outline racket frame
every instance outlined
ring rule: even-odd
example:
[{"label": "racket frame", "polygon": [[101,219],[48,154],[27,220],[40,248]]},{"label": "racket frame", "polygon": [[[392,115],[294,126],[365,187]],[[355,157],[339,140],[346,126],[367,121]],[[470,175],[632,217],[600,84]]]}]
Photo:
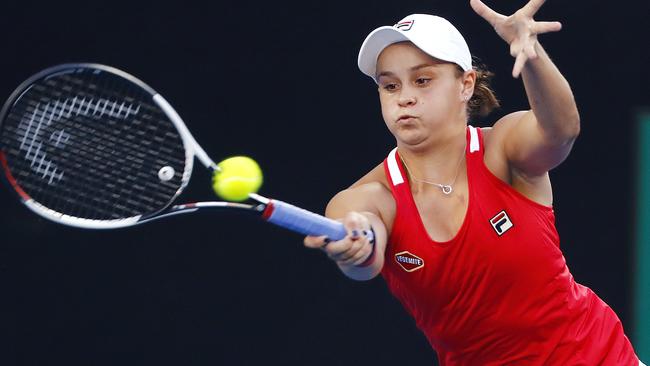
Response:
[{"label": "racket frame", "polygon": [[213,172],[221,170],[199,144],[193,136],[180,116],[165,98],[144,82],[132,75],[114,67],[96,63],[66,63],[47,68],[33,75],[21,83],[12,93],[0,111],[0,131],[7,115],[22,95],[30,90],[36,82],[65,74],[91,69],[116,75],[138,86],[151,96],[153,103],[157,105],[172,123],[178,132],[185,151],[185,167],[179,188],[166,205],[158,211],[144,215],[139,215],[123,218],[102,220],[83,218],[69,215],[50,209],[32,198],[20,187],[11,172],[4,152],[0,149],[0,163],[4,171],[5,179],[21,200],[30,210],[43,217],[56,222],[70,226],[88,229],[111,229],[131,226],[157,218],[188,212],[192,212],[202,208],[224,208],[253,209],[253,205],[234,204],[227,202],[205,202],[201,204],[187,204],[173,206],[169,212],[165,212],[168,208],[187,186],[191,177],[195,157],[207,168]]}]

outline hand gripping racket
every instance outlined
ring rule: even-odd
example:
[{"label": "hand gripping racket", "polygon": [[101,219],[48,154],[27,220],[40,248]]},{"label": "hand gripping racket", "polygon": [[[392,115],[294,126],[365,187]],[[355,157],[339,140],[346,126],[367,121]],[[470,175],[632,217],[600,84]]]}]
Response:
[{"label": "hand gripping racket", "polygon": [[171,205],[189,183],[195,156],[208,170],[219,171],[218,167],[195,140],[178,114],[163,97],[137,78],[112,67],[96,64],[63,64],[41,71],[24,82],[13,92],[0,113],[0,160],[6,180],[27,207],[44,218],[60,223],[81,228],[104,229],[126,227],[172,215],[211,209],[228,210],[244,210],[257,213],[269,222],[306,235],[326,235],[335,241],[344,238],[347,232],[341,223],[283,202],[252,194],[256,204],[211,201]]}]

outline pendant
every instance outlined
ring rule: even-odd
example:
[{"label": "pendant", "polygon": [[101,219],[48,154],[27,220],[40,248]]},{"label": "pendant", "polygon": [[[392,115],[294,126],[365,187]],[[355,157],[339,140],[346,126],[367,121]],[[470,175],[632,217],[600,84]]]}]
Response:
[{"label": "pendant", "polygon": [[448,195],[452,193],[453,189],[450,185],[441,185],[440,187],[445,195]]}]

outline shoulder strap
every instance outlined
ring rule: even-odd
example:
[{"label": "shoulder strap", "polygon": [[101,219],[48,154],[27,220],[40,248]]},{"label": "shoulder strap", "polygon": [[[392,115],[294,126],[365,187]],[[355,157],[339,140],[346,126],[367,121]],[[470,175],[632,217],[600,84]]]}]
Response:
[{"label": "shoulder strap", "polygon": [[481,152],[482,138],[481,134],[481,130],[470,125],[468,125],[469,144],[468,149],[469,147],[469,153]]},{"label": "shoulder strap", "polygon": [[397,148],[394,148],[387,157],[385,161],[385,169],[389,180],[392,186],[396,186],[405,182],[405,180],[398,163],[398,157]]}]

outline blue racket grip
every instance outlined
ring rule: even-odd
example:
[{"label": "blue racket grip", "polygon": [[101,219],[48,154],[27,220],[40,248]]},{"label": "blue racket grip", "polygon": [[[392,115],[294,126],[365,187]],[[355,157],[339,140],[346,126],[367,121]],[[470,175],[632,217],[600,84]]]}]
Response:
[{"label": "blue racket grip", "polygon": [[320,236],[324,235],[334,241],[343,239],[348,233],[342,223],[295,206],[282,201],[272,200],[267,205],[263,215],[268,222],[305,235],[316,236]]}]

